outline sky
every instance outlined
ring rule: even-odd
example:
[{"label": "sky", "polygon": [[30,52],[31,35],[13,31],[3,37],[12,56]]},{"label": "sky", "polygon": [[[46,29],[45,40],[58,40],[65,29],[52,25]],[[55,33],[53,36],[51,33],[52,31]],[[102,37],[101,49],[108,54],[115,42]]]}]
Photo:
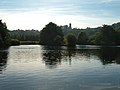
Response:
[{"label": "sky", "polygon": [[53,22],[57,24],[58,25],[67,25],[70,23],[72,23],[72,27],[75,28],[79,28],[96,27],[101,26],[104,24],[112,24],[118,22],[119,22],[120,16],[120,0],[0,0],[0,20],[1,18],[4,23],[5,21],[9,30],[24,29],[31,29],[42,30],[43,27],[50,22]]}]

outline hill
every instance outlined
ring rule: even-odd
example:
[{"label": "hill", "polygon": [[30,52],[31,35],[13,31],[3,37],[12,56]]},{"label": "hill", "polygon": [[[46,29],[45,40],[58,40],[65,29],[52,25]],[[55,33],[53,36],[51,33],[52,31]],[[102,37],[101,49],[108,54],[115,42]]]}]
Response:
[{"label": "hill", "polygon": [[[92,36],[96,34],[98,32],[100,32],[101,28],[102,27],[92,28],[87,27],[86,29],[82,29],[72,28],[74,29],[67,27],[69,28],[63,28],[63,31],[64,35],[68,35],[66,34],[71,33],[75,35],[75,36],[79,36],[77,35],[81,32],[85,32],[88,36]],[[114,30],[119,31],[120,31],[120,22],[116,23],[115,23],[109,26],[112,26]]]}]

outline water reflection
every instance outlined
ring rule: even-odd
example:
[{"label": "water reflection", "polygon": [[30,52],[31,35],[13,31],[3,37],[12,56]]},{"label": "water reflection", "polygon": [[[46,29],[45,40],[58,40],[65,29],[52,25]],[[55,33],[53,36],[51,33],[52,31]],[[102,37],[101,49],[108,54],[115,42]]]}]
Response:
[{"label": "water reflection", "polygon": [[3,70],[4,71],[7,65],[7,52],[5,51],[0,51],[0,72],[1,74]]},{"label": "water reflection", "polygon": [[[23,63],[24,59],[27,60],[26,63],[30,63],[29,62],[34,60],[35,62],[36,58],[42,58],[43,61],[46,66],[47,67],[51,69],[57,68],[57,66],[62,64],[62,62],[65,63],[63,62],[68,62],[70,66],[71,65],[72,65],[73,60],[75,62],[76,58],[78,60],[81,60],[81,58],[88,60],[91,60],[91,56],[92,58],[93,56],[97,57],[97,60],[99,60],[101,61],[103,65],[111,64],[115,63],[113,64],[120,64],[120,48],[118,47],[97,47],[95,48],[83,46],[81,47],[69,47],[61,46],[63,47],[57,46],[59,47],[49,46],[39,46],[41,47],[36,46],[36,48],[34,45],[34,48],[31,46],[27,47],[27,46],[21,46],[20,45],[21,49],[20,50],[18,45],[18,47],[15,47],[11,48],[9,52],[13,53],[9,56],[9,59],[11,55],[12,57],[12,59],[17,60],[22,60]],[[0,71],[6,70],[5,69],[7,65],[7,51],[1,50],[0,53]],[[28,49],[24,49],[25,47],[29,48]],[[15,50],[11,50],[11,49],[15,49]],[[11,52],[14,51],[15,53]],[[18,51],[15,51],[16,49]],[[95,59],[96,59],[96,58],[93,58]]]},{"label": "water reflection", "polygon": [[94,54],[98,57],[99,57],[103,65],[109,64],[113,63],[120,64],[120,48],[114,47],[101,47],[100,50],[94,51]]},{"label": "water reflection", "polygon": [[43,60],[45,63],[47,67],[53,69],[51,68],[56,68],[58,64],[61,64],[62,54],[61,47],[45,46],[44,45],[42,49],[43,49],[43,50],[42,54]]},{"label": "water reflection", "polygon": [[75,47],[52,47],[48,46],[43,48],[43,54],[42,52],[43,57],[43,61],[45,61],[46,66],[50,68],[56,68],[58,64],[59,66],[61,63],[61,61],[66,60],[71,66],[71,63],[73,59],[71,58],[76,57],[78,58],[76,59],[81,59],[81,55],[82,57],[84,56],[88,61],[93,55],[98,58],[99,58],[99,59],[102,63],[103,65],[115,63],[116,64],[120,64],[120,48],[114,47],[100,47],[96,49],[91,49],[93,48],[87,49],[78,49]]},{"label": "water reflection", "polygon": [[103,65],[112,64],[112,63],[116,64],[120,64],[120,48],[114,47],[101,47],[98,49],[85,49],[77,50],[77,52],[79,55],[79,56],[84,54],[86,56],[90,58],[90,57],[94,55],[94,56],[98,57],[100,61],[101,61]]},{"label": "water reflection", "polygon": [[77,50],[77,54],[78,52],[79,56],[82,55],[89,57],[91,57],[93,55],[99,58],[99,59],[102,63],[103,65],[112,64],[112,63],[116,64],[120,64],[120,48],[114,47],[100,47],[96,49],[85,49]]},{"label": "water reflection", "polygon": [[[18,89],[23,90],[38,90],[36,89],[45,90],[62,90],[60,89],[69,90],[100,90],[107,89],[105,90],[112,89],[118,89],[116,88],[120,86],[119,84],[120,68],[120,57],[120,48],[112,47],[87,47],[82,46],[81,48],[75,47],[66,47],[64,46],[60,47],[40,46],[23,45],[21,46],[13,46],[8,49],[9,54],[8,56],[6,51],[1,51],[0,54],[0,73],[2,73],[5,69],[7,65],[7,71],[6,69],[5,73],[0,75],[0,90],[14,90]],[[105,64],[107,66],[104,68]],[[108,64],[112,64],[113,65],[108,65]]]},{"label": "water reflection", "polygon": [[76,55],[77,51],[76,52],[76,47],[67,47],[66,51],[67,53],[68,58],[69,56],[69,60],[71,60],[72,55],[74,57]]}]

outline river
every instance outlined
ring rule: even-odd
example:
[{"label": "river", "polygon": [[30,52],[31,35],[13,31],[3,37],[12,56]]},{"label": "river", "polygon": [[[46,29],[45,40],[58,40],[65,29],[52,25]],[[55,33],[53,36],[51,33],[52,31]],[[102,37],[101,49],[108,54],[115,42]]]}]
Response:
[{"label": "river", "polygon": [[70,47],[63,46],[61,47],[48,46],[32,45],[21,45],[19,46],[12,46],[7,49],[3,50],[0,50],[0,90],[120,90],[120,47],[108,47],[94,46],[86,45],[88,46],[82,45],[84,46]]}]

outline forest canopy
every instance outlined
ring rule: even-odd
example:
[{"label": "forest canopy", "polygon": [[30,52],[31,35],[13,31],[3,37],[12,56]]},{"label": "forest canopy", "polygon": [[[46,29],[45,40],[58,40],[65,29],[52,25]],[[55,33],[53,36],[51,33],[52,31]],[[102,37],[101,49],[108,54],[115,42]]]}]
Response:
[{"label": "forest canopy", "polygon": [[120,23],[115,23],[111,25],[104,25],[100,27],[94,28],[90,28],[88,27],[85,29],[72,28],[71,23],[70,26],[65,25],[63,26],[59,26],[56,24],[52,22],[50,22],[46,25],[45,26],[41,31],[35,30],[19,30],[21,29],[10,31],[12,30],[8,30],[7,27],[6,23],[3,23],[1,19],[0,21],[0,47],[5,46],[15,45],[19,45],[21,41],[22,42],[27,42],[36,41],[40,43],[38,44],[45,45],[66,45],[73,46],[77,44],[78,45],[120,45]]},{"label": "forest canopy", "polygon": [[9,45],[9,37],[8,30],[5,22],[4,24],[1,19],[0,21],[0,47],[5,47],[3,46]]},{"label": "forest canopy", "polygon": [[63,32],[61,28],[54,23],[51,22],[48,24],[41,30],[40,35],[40,44],[45,45],[61,45],[63,42]]}]

